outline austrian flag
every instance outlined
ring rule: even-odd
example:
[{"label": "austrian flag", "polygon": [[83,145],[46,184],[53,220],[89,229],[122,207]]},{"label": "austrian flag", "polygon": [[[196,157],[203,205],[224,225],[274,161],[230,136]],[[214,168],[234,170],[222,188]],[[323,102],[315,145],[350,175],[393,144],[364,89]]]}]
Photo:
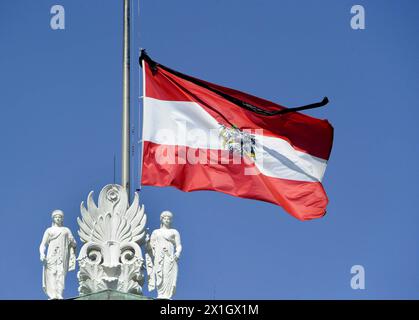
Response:
[{"label": "austrian flag", "polygon": [[245,93],[198,79],[175,71],[154,61],[143,51],[140,58],[143,68],[144,89],[142,178],[142,185],[159,186],[172,186],[184,191],[207,190],[217,191],[239,197],[261,200],[282,206],[288,213],[301,220],[308,220],[321,217],[325,214],[328,199],[321,183],[331,151],[333,138],[333,128],[328,121],[314,118],[303,114],[297,111],[325,105],[328,100],[302,107],[291,109]]}]

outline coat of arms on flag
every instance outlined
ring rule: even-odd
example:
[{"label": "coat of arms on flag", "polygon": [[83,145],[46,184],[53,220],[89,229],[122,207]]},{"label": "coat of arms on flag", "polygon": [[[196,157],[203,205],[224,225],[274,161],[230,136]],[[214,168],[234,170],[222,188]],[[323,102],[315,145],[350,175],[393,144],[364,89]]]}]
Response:
[{"label": "coat of arms on flag", "polygon": [[232,153],[239,154],[241,157],[246,156],[254,160],[256,159],[255,148],[255,137],[250,133],[241,130],[235,126],[230,128],[220,123],[221,128],[220,132],[220,136],[223,141],[222,146],[228,150]]}]

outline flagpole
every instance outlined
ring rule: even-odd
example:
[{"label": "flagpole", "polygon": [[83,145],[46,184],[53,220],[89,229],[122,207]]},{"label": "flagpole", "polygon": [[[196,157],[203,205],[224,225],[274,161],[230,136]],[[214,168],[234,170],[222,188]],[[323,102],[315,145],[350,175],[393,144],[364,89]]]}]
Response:
[{"label": "flagpole", "polygon": [[[143,120],[144,118],[144,108],[146,93],[146,78],[144,60],[141,61],[142,73],[142,100]],[[142,123],[142,127],[141,140],[140,138],[141,144],[141,156],[140,165],[141,171],[139,177],[140,180],[139,187],[141,191],[142,183],[143,166],[144,152],[144,122]]]},{"label": "flagpole", "polygon": [[124,12],[123,35],[123,101],[122,124],[122,164],[121,185],[127,190],[129,202],[130,202],[130,126],[130,0],[124,0]]}]

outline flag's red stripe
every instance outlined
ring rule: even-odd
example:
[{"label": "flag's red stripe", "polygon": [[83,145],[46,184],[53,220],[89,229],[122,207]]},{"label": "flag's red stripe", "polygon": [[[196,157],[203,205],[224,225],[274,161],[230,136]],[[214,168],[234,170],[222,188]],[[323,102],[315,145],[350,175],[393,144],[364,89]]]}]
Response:
[{"label": "flag's red stripe", "polygon": [[[238,164],[221,164],[221,162],[210,164],[210,152],[216,152],[220,156],[222,151],[212,150],[207,150],[205,164],[190,164],[187,160],[185,164],[179,164],[180,158],[185,159],[184,153],[179,152],[178,146],[163,146],[145,140],[143,150],[144,154],[142,176],[142,185],[165,186],[173,186],[183,191],[206,190],[218,191],[238,197],[256,199],[280,205],[289,213],[300,220],[308,220],[321,217],[325,214],[328,199],[320,182],[304,182],[268,177],[261,174],[257,175],[244,175],[245,167],[250,168],[254,165],[244,163]],[[163,151],[175,156],[172,159],[175,164],[159,164],[156,160],[156,153]],[[197,149],[183,147],[187,154],[191,152],[198,153]]]},{"label": "flag's red stripe", "polygon": [[[333,137],[333,129],[327,120],[318,119],[296,112],[273,116],[263,116],[242,108],[207,89],[177,76],[161,68],[157,68],[157,72],[153,75],[149,66],[146,63],[146,96],[162,100],[175,101],[195,101],[219,122],[225,125],[233,124],[241,129],[264,129],[264,134],[281,138],[289,141],[294,148],[320,158],[328,160],[330,155]],[[284,107],[236,90],[205,82],[209,86],[264,109],[271,110],[277,110]]]}]

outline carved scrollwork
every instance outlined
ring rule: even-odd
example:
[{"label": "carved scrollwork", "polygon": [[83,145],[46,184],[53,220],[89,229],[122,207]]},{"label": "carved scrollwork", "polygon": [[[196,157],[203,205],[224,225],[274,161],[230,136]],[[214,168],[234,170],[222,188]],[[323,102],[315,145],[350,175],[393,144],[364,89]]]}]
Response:
[{"label": "carved scrollwork", "polygon": [[87,200],[87,208],[81,202],[81,218],[77,219],[79,226],[79,236],[84,243],[78,258],[80,269],[78,276],[79,280],[79,293],[84,294],[107,289],[112,289],[124,292],[141,293],[143,281],[143,259],[140,245],[144,242],[146,218],[144,207],[139,205],[139,198],[136,192],[131,206],[129,206],[127,193],[120,185],[106,185],[100,192],[97,207],[93,199],[93,192],[89,193]]},{"label": "carved scrollwork", "polygon": [[98,265],[102,263],[103,261],[102,255],[100,251],[101,250],[90,250],[87,256],[88,260],[89,258],[89,263],[96,265]]},{"label": "carved scrollwork", "polygon": [[120,259],[122,264],[129,264],[133,263],[136,259],[137,257],[133,248],[129,247],[125,247],[125,248],[121,250],[121,252]]}]

